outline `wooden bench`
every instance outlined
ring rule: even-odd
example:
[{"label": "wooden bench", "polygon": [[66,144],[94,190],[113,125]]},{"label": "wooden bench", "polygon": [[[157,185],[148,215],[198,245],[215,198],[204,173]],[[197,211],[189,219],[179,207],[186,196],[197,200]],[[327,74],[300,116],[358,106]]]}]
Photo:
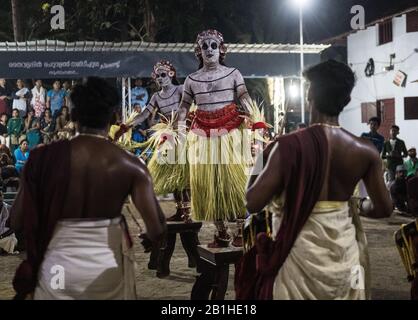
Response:
[{"label": "wooden bench", "polygon": [[243,256],[243,249],[241,248],[230,246],[226,248],[210,248],[206,245],[198,245],[197,250],[200,256],[199,267],[201,271],[201,275],[198,276],[192,290],[191,296],[191,300],[210,300],[224,300],[228,285],[229,271],[229,265],[234,264]]},{"label": "wooden bench", "polygon": [[174,251],[177,235],[180,234],[180,237],[188,258],[188,266],[192,268],[196,267],[199,259],[199,254],[196,247],[199,245],[198,234],[202,226],[202,222],[194,222],[186,223],[181,221],[179,222],[167,222],[167,235],[164,247],[154,247],[151,252],[148,268],[152,270],[157,270],[157,277],[164,278],[170,274],[170,261]]}]

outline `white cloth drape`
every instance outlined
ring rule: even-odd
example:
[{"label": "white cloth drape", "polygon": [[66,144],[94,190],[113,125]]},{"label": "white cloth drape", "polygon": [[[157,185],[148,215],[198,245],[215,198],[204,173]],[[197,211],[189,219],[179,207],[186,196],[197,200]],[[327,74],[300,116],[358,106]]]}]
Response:
[{"label": "white cloth drape", "polygon": [[113,219],[89,220],[85,219],[73,220],[62,220],[58,223],[40,269],[38,279],[38,284],[35,292],[34,299],[82,299],[86,300],[95,299],[99,300],[122,299],[136,299],[135,272],[135,264],[133,252],[133,248],[128,248],[126,236],[121,225],[121,217]]},{"label": "white cloth drape", "polygon": [[[369,268],[366,237],[360,223],[358,215],[352,213],[347,202],[318,202],[298,237],[287,259],[276,277],[274,288],[274,299],[282,300],[287,299],[298,300],[319,299],[317,300],[344,299],[353,300],[370,298],[369,284]],[[281,220],[281,213],[276,212],[273,217],[273,235],[277,233]]]}]

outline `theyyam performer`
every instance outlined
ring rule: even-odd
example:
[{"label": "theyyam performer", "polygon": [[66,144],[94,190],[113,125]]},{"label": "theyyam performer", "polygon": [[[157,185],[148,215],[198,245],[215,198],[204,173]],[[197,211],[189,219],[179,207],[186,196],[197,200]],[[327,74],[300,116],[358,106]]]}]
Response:
[{"label": "theyyam performer", "polygon": [[[224,62],[227,51],[222,34],[215,30],[207,30],[198,34],[195,45],[195,54],[200,63],[199,70],[191,74],[185,79],[183,96],[178,113],[178,123],[184,122],[188,114],[191,105],[195,103],[197,107],[188,136],[188,158],[190,169],[190,181],[192,210],[193,216],[196,220],[214,221],[217,231],[214,238],[214,242],[209,244],[210,247],[225,247],[230,244],[231,238],[228,233],[225,221],[237,220],[239,229],[246,213],[244,199],[248,162],[251,156],[250,143],[246,141],[243,129],[246,127],[245,117],[248,113],[248,106],[251,102],[241,73],[235,68],[225,66]],[[240,246],[243,238],[235,237],[233,245]]]},{"label": "theyyam performer", "polygon": [[190,217],[190,198],[188,189],[189,177],[185,154],[179,161],[170,160],[165,158],[167,149],[173,150],[177,144],[173,134],[172,117],[177,112],[183,93],[183,85],[179,84],[176,78],[176,69],[168,60],[160,60],[153,67],[152,77],[160,89],[160,91],[154,93],[144,111],[134,118],[134,119],[128,126],[123,124],[121,129],[117,134],[119,136],[130,128],[138,125],[150,118],[156,111],[160,116],[160,122],[150,129],[155,132],[150,139],[145,143],[149,148],[153,149],[153,155],[149,162],[148,167],[153,178],[155,194],[162,194],[173,193],[176,203],[176,214],[166,220],[171,221],[189,221]]}]

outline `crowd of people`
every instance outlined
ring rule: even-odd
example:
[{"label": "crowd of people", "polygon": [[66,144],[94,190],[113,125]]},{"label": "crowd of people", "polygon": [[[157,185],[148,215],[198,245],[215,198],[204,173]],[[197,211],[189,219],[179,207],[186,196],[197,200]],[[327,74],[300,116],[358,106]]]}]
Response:
[{"label": "crowd of people", "polygon": [[370,129],[369,133],[363,133],[361,137],[368,139],[372,142],[380,154],[385,166],[384,176],[386,185],[390,193],[392,200],[394,209],[398,209],[400,214],[418,216],[418,198],[417,194],[418,186],[418,161],[415,147],[407,148],[405,142],[398,138],[401,129],[396,125],[391,126],[389,139],[385,140],[383,136],[378,133],[381,123],[380,117],[371,117],[368,122]]},{"label": "crowd of people", "polygon": [[[65,81],[62,85],[60,80],[54,81],[51,89],[47,90],[43,85],[42,80],[38,79],[34,81],[33,88],[29,89],[25,81],[17,78],[15,90],[8,90],[5,79],[0,79],[0,142],[2,146],[2,152],[0,156],[6,160],[2,161],[9,166],[13,164],[16,170],[14,176],[18,176],[27,160],[29,156],[30,151],[40,144],[47,144],[53,141],[69,138],[75,134],[75,125],[71,120],[70,113],[72,108],[72,104],[69,97],[71,90],[71,82]],[[3,173],[3,167],[1,167],[3,181],[8,178]],[[3,190],[7,189],[8,185],[3,185]]]}]

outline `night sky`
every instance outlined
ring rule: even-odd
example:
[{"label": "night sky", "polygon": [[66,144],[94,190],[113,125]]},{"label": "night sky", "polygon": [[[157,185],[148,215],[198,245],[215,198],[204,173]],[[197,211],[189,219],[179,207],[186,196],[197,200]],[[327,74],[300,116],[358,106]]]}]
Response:
[{"label": "night sky", "polygon": [[[355,5],[361,5],[365,7],[366,23],[373,21],[384,16],[392,14],[414,6],[418,6],[418,0],[309,0],[309,4],[304,10],[304,34],[306,43],[320,42],[320,41],[340,34],[351,30],[350,22],[353,15],[350,12],[351,7]],[[299,41],[299,28],[298,11],[296,7],[292,6],[292,0],[268,0],[260,2],[265,6],[264,11],[269,22],[269,28],[270,42],[293,43]]]}]

